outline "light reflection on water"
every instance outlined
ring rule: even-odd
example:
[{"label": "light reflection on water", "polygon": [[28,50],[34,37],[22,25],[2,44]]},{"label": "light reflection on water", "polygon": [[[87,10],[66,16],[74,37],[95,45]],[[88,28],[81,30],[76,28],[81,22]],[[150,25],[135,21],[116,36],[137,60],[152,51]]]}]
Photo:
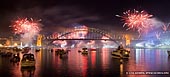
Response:
[{"label": "light reflection on water", "polygon": [[[43,49],[42,48],[40,52],[34,52],[35,50],[31,52],[34,53],[36,60],[36,64],[35,69],[25,69],[21,71],[21,67],[19,62],[19,64],[14,64],[9,62],[9,58],[0,58],[0,76],[9,77],[112,77],[110,76],[117,77],[133,77],[140,76],[151,77],[155,77],[155,75],[126,75],[126,72],[135,71],[166,71],[170,72],[170,58],[167,53],[167,49],[131,49],[130,57],[131,56],[129,60],[124,60],[122,64],[119,59],[116,59],[112,58],[111,53],[112,49],[97,49],[97,51],[92,51],[87,55],[83,55],[77,51],[79,50],[75,48],[76,49],[71,49],[71,51],[67,55],[59,56],[61,55],[56,55],[55,51],[51,52],[50,49]],[[22,54],[19,55],[22,57]],[[161,76],[163,75],[158,75]]]}]

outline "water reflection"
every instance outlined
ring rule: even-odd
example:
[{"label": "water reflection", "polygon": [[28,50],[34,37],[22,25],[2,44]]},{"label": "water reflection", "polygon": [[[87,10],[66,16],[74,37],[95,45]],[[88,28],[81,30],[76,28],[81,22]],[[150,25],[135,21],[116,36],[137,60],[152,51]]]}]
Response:
[{"label": "water reflection", "polygon": [[[167,53],[167,49],[131,49],[130,58],[129,60],[124,60],[112,58],[111,53],[112,49],[97,49],[97,51],[90,51],[87,55],[83,55],[77,51],[80,50],[75,48],[76,49],[71,49],[71,50],[67,55],[63,55],[61,56],[56,54],[55,50],[51,51],[51,49],[40,49],[40,51],[36,53],[34,48],[31,52],[35,55],[36,63],[35,68],[21,68],[20,63],[10,63],[10,58],[8,58],[0,57],[0,76],[9,77],[112,77],[110,76],[117,77],[133,77],[140,76],[138,75],[127,75],[126,72],[135,71],[170,71],[170,55],[169,57]],[[139,75],[141,76],[150,77],[154,77],[155,75]],[[20,53],[20,57],[22,58],[23,53]]]},{"label": "water reflection", "polygon": [[82,71],[82,75],[83,77],[87,77],[88,64],[88,58],[85,54],[81,56],[82,66],[81,64]]},{"label": "water reflection", "polygon": [[34,76],[35,68],[36,67],[29,67],[25,68],[21,67],[22,77],[33,77]]},{"label": "water reflection", "polygon": [[[126,72],[133,71],[131,72],[138,71],[136,72],[145,71],[143,72],[152,71],[166,71],[170,72],[169,63],[170,61],[167,60],[168,58],[167,52],[166,51],[168,50],[164,49],[137,49],[133,51],[132,51],[131,55],[131,59],[126,63],[128,64],[124,64]],[[141,76],[150,77],[154,77],[157,75],[140,75]],[[139,74],[135,75],[125,75],[129,77],[134,77],[139,76]],[[166,74],[165,76],[167,76]]]}]

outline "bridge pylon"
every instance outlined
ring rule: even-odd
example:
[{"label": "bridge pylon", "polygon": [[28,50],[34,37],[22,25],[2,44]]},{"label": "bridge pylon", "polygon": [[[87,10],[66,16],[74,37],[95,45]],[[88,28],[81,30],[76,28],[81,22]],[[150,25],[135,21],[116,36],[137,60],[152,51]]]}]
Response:
[{"label": "bridge pylon", "polygon": [[125,37],[126,43],[125,41],[126,45],[126,46],[130,46],[131,42],[130,35],[127,35],[126,33]]},{"label": "bridge pylon", "polygon": [[37,44],[36,45],[40,47],[41,45],[42,47],[42,35],[39,34],[37,37]]}]

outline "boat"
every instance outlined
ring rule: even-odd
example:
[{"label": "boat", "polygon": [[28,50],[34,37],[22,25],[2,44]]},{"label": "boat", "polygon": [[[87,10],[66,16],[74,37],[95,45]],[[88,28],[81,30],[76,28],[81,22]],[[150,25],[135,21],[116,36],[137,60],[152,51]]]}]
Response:
[{"label": "boat", "polygon": [[117,58],[124,59],[127,58],[125,59],[129,58],[130,54],[130,51],[129,51],[125,49],[124,49],[122,45],[121,45],[114,51],[112,51],[112,57]]},{"label": "boat", "polygon": [[34,50],[37,52],[38,52],[41,50],[39,49]]},{"label": "boat", "polygon": [[35,60],[34,55],[30,53],[31,54],[24,54],[22,59],[21,62],[21,67],[34,67],[35,65]]},{"label": "boat", "polygon": [[170,57],[170,51],[167,51],[167,52]]},{"label": "boat", "polygon": [[88,54],[88,49],[86,48],[82,48],[82,54]]},{"label": "boat", "polygon": [[88,51],[82,51],[82,54],[88,54]]},{"label": "boat", "polygon": [[13,54],[13,56],[10,60],[10,62],[14,62],[15,63],[20,62],[20,57],[18,52],[17,54]]},{"label": "boat", "polygon": [[57,49],[56,52],[57,55],[63,55],[68,53],[68,51],[66,51],[63,49]]},{"label": "boat", "polygon": [[5,51],[1,53],[1,56],[4,57],[12,57],[13,53],[11,52],[5,52]]},{"label": "boat", "polygon": [[112,56],[116,58],[122,58],[120,59],[125,58],[129,58],[130,54],[130,51],[124,49],[120,49],[118,50],[112,51]]}]

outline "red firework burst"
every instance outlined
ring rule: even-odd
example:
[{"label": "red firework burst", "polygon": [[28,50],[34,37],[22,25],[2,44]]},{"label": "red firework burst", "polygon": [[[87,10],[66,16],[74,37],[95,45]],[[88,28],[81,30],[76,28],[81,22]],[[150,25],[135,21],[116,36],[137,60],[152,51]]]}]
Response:
[{"label": "red firework burst", "polygon": [[151,27],[149,26],[153,25],[150,23],[150,18],[154,15],[151,15],[144,11],[139,11],[135,10],[131,11],[129,10],[125,12],[123,12],[123,16],[117,15],[115,16],[120,17],[121,17],[124,22],[125,22],[123,26],[124,28],[125,24],[128,28],[127,30],[131,29],[135,30],[133,29],[137,29],[138,32],[142,32],[147,29]]},{"label": "red firework burst", "polygon": [[32,17],[29,21],[27,18],[23,18],[25,19],[19,19],[15,21],[14,22],[12,26],[10,27],[12,27],[15,34],[24,34],[22,33],[31,32],[29,31],[34,32],[39,32],[40,30],[39,25],[41,25],[37,22],[39,21],[33,21]]}]

